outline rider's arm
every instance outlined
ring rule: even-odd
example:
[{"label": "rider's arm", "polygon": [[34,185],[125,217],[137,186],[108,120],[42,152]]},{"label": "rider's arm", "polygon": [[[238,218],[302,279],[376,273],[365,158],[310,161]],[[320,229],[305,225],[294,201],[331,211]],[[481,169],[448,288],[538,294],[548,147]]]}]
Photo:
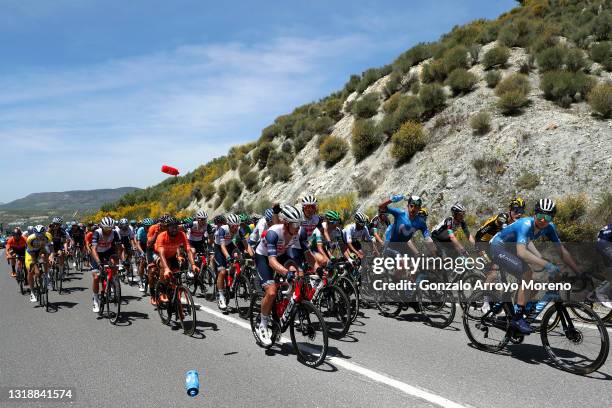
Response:
[{"label": "rider's arm", "polygon": [[158,252],[161,264],[164,271],[164,272],[169,271],[171,271],[171,269],[168,264],[165,253],[165,247],[163,246],[159,246],[158,248]]},{"label": "rider's arm", "polygon": [[517,256],[518,256],[527,263],[539,266],[540,268],[544,268],[548,263],[548,261],[542,258],[537,256],[527,249],[526,245],[523,243],[517,243],[516,247],[517,251]]}]

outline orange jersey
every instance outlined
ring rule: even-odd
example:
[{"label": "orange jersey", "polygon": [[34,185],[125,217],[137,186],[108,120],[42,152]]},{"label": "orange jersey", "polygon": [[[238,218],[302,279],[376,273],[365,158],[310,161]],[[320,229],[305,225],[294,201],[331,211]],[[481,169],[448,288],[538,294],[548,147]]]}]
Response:
[{"label": "orange jersey", "polygon": [[89,245],[91,245],[93,238],[93,231],[90,231],[86,233],[85,238],[85,242]]},{"label": "orange jersey", "polygon": [[147,245],[152,247],[155,243],[153,240],[155,235],[158,234],[160,228],[160,224],[158,223],[151,226],[150,227],[147,232]]},{"label": "orange jersey", "polygon": [[6,243],[6,249],[7,251],[12,248],[13,249],[22,249],[26,247],[26,240],[22,235],[19,239],[15,239],[15,237],[10,237]]},{"label": "orange jersey", "polygon": [[178,249],[182,245],[186,251],[191,250],[185,233],[179,230],[176,236],[172,237],[165,231],[160,234],[157,239],[155,243],[155,252],[159,253],[160,248],[164,248],[165,255],[166,259],[174,257],[177,255]]}]

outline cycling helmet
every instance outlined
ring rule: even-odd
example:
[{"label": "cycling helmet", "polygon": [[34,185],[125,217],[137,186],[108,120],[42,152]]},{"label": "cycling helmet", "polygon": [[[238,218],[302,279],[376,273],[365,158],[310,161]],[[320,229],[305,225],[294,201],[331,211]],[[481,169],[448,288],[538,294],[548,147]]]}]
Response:
[{"label": "cycling helmet", "polygon": [[406,199],[408,202],[408,204],[413,204],[419,207],[423,206],[422,205],[422,200],[420,196],[415,195],[411,195]]},{"label": "cycling helmet", "polygon": [[131,221],[129,222],[131,226],[136,226],[137,222],[138,221],[131,219],[133,220],[129,220]]},{"label": "cycling helmet", "polygon": [[127,218],[121,218],[118,223],[119,226],[122,227],[127,227],[129,224],[129,222]]},{"label": "cycling helmet", "polygon": [[239,216],[240,222],[243,223],[247,223],[249,221],[249,217],[248,214],[244,213],[241,213]]},{"label": "cycling helmet", "polygon": [[517,197],[510,202],[509,207],[511,210],[516,208],[520,209],[524,209],[525,207],[525,203],[523,199],[519,197]]},{"label": "cycling helmet", "polygon": [[171,216],[167,216],[164,220],[163,224],[168,225],[178,225],[179,223],[179,222],[175,217]]},{"label": "cycling helmet", "polygon": [[221,214],[222,215],[216,215],[213,220],[214,223],[217,224],[226,224],[226,220],[225,216]]},{"label": "cycling helmet", "polygon": [[241,221],[240,222],[240,218],[238,215],[231,213],[227,215],[227,222],[229,226],[239,225]]},{"label": "cycling helmet", "polygon": [[13,230],[12,234],[14,237],[18,237],[22,235],[22,232],[20,228],[18,227],[17,227]]},{"label": "cycling helmet", "polygon": [[536,203],[535,208],[535,213],[538,214],[548,214],[553,216],[555,215],[557,210],[555,202],[551,199],[545,198],[546,199],[541,199]]},{"label": "cycling helmet", "polygon": [[423,207],[422,206],[418,213],[418,215],[423,217],[426,218],[428,217],[428,212],[427,208]]},{"label": "cycling helmet", "polygon": [[195,216],[196,219],[208,219],[208,215],[206,211],[204,210],[198,210]]},{"label": "cycling helmet", "polygon": [[153,221],[151,218],[145,218],[142,222],[143,225],[145,226],[149,226],[153,225],[154,222]]},{"label": "cycling helmet", "polygon": [[465,207],[461,204],[458,202],[457,202],[451,207],[451,211],[453,214],[458,213],[465,213],[466,211]]},{"label": "cycling helmet", "polygon": [[54,217],[52,220],[52,224],[59,224],[63,223],[63,221],[62,217]]},{"label": "cycling helmet", "polygon": [[30,225],[30,226],[27,227],[27,230],[28,234],[32,234],[34,230],[34,227]]},{"label": "cycling helmet", "polygon": [[365,224],[369,222],[368,216],[362,212],[356,212],[354,216],[354,218],[356,222],[361,224]]},{"label": "cycling helmet", "polygon": [[78,225],[80,228],[84,228],[85,227],[83,223],[78,223]]},{"label": "cycling helmet", "polygon": [[273,210],[270,208],[269,208],[265,210],[264,215],[265,218],[268,223],[271,223],[273,218]]},{"label": "cycling helmet", "polygon": [[337,211],[331,210],[327,210],[324,214],[328,221],[340,221],[340,215]]},{"label": "cycling helmet", "polygon": [[302,198],[302,205],[317,205],[317,202],[316,198],[312,195],[307,195]]},{"label": "cycling helmet", "polygon": [[507,223],[508,221],[508,214],[504,213],[500,213],[497,218],[496,221],[498,224],[502,225]]},{"label": "cycling helmet", "polygon": [[194,221],[193,218],[189,217],[185,217],[187,218],[183,219],[183,223],[185,224],[189,224],[189,225],[193,224]]},{"label": "cycling helmet", "polygon": [[257,213],[251,215],[250,219],[253,224],[257,224],[257,223],[262,217],[262,215]]},{"label": "cycling helmet", "polygon": [[100,226],[103,228],[113,228],[115,225],[115,221],[110,217],[105,217],[101,219]]},{"label": "cycling helmet", "polygon": [[283,205],[279,214],[279,219],[284,222],[288,222],[290,223],[297,222],[301,222],[303,219],[301,211],[295,207],[290,205]]},{"label": "cycling helmet", "polygon": [[33,228],[33,232],[38,235],[42,235],[43,234],[46,232],[46,228],[42,225],[37,225]]}]

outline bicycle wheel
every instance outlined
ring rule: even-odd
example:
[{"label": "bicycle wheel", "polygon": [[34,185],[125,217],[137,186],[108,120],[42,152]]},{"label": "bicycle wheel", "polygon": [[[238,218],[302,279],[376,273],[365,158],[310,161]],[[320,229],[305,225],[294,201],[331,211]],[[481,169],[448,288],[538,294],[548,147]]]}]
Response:
[{"label": "bicycle wheel", "polygon": [[[589,306],[576,302],[556,303],[554,307],[548,309],[542,319],[540,335],[542,343],[547,353],[558,367],[565,371],[583,375],[591,373],[599,369],[606,361],[609,351],[609,338],[606,327],[599,317]],[[588,317],[590,323],[580,323],[579,319],[568,312],[568,308],[579,311],[581,315]],[[553,320],[555,314],[560,316],[561,322],[553,330],[548,330],[549,321]]]},{"label": "bicycle wheel", "polygon": [[59,294],[61,294],[63,289],[63,282],[65,270],[60,269],[58,273],[57,284],[56,282],[58,293]]},{"label": "bicycle wheel", "polygon": [[118,321],[120,317],[121,301],[121,287],[119,281],[114,279],[107,283],[107,289],[106,293],[108,309],[108,317],[111,324],[115,325]]},{"label": "bicycle wheel", "polygon": [[[157,310],[161,320],[164,325],[169,325],[172,315],[172,306],[170,300],[170,295],[167,293],[168,289],[167,285],[159,281],[158,281],[155,288],[155,294],[157,302]],[[160,299],[163,292],[168,296],[168,301],[164,302]]]},{"label": "bicycle wheel", "polygon": [[[589,306],[598,316],[602,322],[606,323],[612,321],[612,309],[605,307],[601,302],[594,302],[596,303],[586,301],[585,304]],[[581,320],[587,322],[593,322],[593,320],[590,320],[591,316],[582,312],[580,309],[576,309],[572,306],[567,305],[573,314]]]},{"label": "bicycle wheel", "polygon": [[467,306],[464,311],[462,320],[466,334],[473,345],[479,349],[484,351],[495,352],[500,350],[507,345],[510,339],[510,326],[511,316],[507,314],[501,304],[494,304],[488,312],[484,313],[482,309],[485,293],[480,291],[473,293],[467,301]]},{"label": "bicycle wheel", "polygon": [[41,298],[45,307],[45,309],[48,313],[49,309],[49,299],[48,294],[49,296],[48,283],[48,278],[46,275],[43,279],[42,294]]},{"label": "bicycle wheel", "polygon": [[21,267],[18,271],[18,279],[20,291],[21,294],[24,295],[26,294],[26,291],[24,287],[26,277],[25,268],[23,263]]},{"label": "bicycle wheel", "polygon": [[290,327],[290,335],[293,346],[300,362],[310,367],[316,367],[323,363],[328,351],[328,334],[326,325],[320,312],[313,304],[307,301],[303,301],[296,304],[291,316]]},{"label": "bicycle wheel", "polygon": [[216,275],[214,271],[211,266],[208,266],[205,271],[205,273],[203,277],[205,297],[209,298],[212,296],[209,300],[213,300],[216,292]]},{"label": "bicycle wheel", "polygon": [[252,333],[256,341],[256,344],[261,347],[266,349],[270,349],[275,343],[279,337],[280,328],[277,321],[275,319],[271,319],[272,343],[269,345],[265,345],[260,339],[256,329],[258,328],[261,321],[261,298],[257,296],[252,296],[250,304],[250,324]]},{"label": "bicycle wheel", "polygon": [[197,322],[196,317],[196,308],[191,294],[189,289],[182,285],[177,287],[176,293],[177,311],[177,316],[186,335],[191,336],[194,334]]},{"label": "bicycle wheel", "polygon": [[[452,295],[449,291],[443,290],[429,289],[425,290],[417,287],[417,298],[419,303],[421,314],[427,319],[429,324],[437,328],[444,328],[448,326],[453,322],[456,312],[456,302]],[[441,283],[445,281],[440,275],[432,273],[428,277],[430,284]]]},{"label": "bicycle wheel", "polygon": [[343,337],[347,334],[351,324],[351,312],[349,299],[340,287],[334,285],[324,287],[315,301],[315,304],[320,311],[327,327],[328,334],[333,338],[339,338]]},{"label": "bicycle wheel", "polygon": [[237,279],[235,283],[235,289],[234,294],[235,306],[236,310],[241,318],[249,318],[251,295],[252,291],[250,283],[248,278],[242,273]]},{"label": "bicycle wheel", "polygon": [[351,318],[351,322],[354,322],[357,318],[359,310],[360,297],[358,288],[352,280],[346,277],[341,277],[337,280],[336,285],[341,288],[348,298],[350,302]]}]

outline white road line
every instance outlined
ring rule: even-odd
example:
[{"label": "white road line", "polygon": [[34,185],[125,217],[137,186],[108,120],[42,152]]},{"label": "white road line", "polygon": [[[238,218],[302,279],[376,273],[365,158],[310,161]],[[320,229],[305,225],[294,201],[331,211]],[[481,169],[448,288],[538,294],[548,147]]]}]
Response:
[{"label": "white road line", "polygon": [[[350,362],[337,357],[328,357],[327,360],[336,365],[380,383],[390,386],[404,393],[424,400],[446,408],[464,408],[469,407],[450,400],[426,390],[413,386],[392,378],[388,376]],[[251,331],[250,324],[242,320],[227,315],[203,305],[196,303],[199,309],[214,316]],[[290,343],[289,339],[281,336],[281,343]]]}]

